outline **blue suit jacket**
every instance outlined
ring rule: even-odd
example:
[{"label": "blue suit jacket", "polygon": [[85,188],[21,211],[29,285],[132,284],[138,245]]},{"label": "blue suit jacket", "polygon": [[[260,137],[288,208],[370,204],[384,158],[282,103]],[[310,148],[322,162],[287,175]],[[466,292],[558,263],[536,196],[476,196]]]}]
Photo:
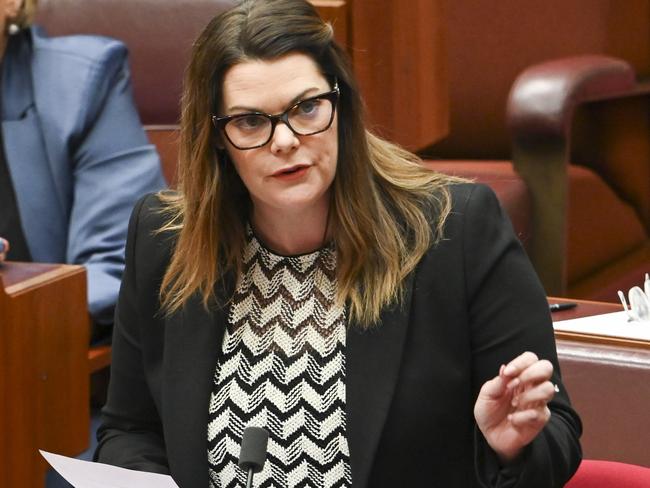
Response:
[{"label": "blue suit jacket", "polygon": [[87,268],[89,309],[97,322],[110,322],[124,265],[124,249],[129,215],[136,200],[144,193],[161,189],[165,186],[155,148],[149,144],[133,104],[125,46],[118,41],[92,36],[46,37],[39,29],[33,28],[10,38],[4,61],[2,84],[2,126],[5,154],[15,190],[22,226],[33,261],[83,264]]}]

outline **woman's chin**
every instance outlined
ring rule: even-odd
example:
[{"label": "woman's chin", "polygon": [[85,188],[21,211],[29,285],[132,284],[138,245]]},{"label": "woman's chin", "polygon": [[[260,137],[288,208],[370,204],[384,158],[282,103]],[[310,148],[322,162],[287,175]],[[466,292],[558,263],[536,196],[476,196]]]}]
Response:
[{"label": "woman's chin", "polygon": [[266,201],[256,203],[255,207],[263,211],[276,212],[283,212],[289,214],[294,214],[304,212],[311,212],[320,208],[324,210],[328,208],[329,201],[328,192],[324,193],[316,194],[312,192],[287,192],[279,197],[265,200]]}]

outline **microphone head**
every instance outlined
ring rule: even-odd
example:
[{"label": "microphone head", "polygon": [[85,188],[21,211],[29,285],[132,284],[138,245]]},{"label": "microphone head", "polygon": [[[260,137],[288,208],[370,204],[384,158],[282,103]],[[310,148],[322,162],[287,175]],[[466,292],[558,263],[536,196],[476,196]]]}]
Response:
[{"label": "microphone head", "polygon": [[239,459],[238,466],[246,470],[252,469],[256,473],[262,470],[266,457],[269,433],[263,428],[249,426],[244,430]]}]

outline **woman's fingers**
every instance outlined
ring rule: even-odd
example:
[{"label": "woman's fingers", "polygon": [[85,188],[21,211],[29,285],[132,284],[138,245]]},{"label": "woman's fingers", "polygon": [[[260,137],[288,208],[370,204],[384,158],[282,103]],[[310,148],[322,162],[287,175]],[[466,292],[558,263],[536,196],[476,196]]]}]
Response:
[{"label": "woman's fingers", "polygon": [[536,408],[545,408],[547,403],[552,399],[555,393],[555,385],[549,381],[553,373],[553,366],[551,362],[547,360],[539,360],[535,354],[531,352],[525,352],[513,360],[502,370],[504,375],[509,378],[507,388],[513,392],[513,396],[511,402],[512,407],[520,411],[524,411]]},{"label": "woman's fingers", "polygon": [[512,425],[518,428],[533,428],[535,429],[539,427],[539,431],[550,419],[551,413],[548,407],[544,406],[544,407],[517,411],[508,415],[508,419]]},{"label": "woman's fingers", "polygon": [[503,375],[514,378],[531,365],[538,361],[537,355],[530,351],[526,351],[508,363],[503,370]]},{"label": "woman's fingers", "polygon": [[481,387],[481,394],[491,398],[495,398],[499,397],[505,393],[506,387],[506,381],[502,377],[498,376],[488,381]]},{"label": "woman's fingers", "polygon": [[514,396],[511,403],[513,407],[517,407],[521,409],[532,408],[538,405],[546,405],[552,399],[555,394],[555,386],[549,381],[545,381],[542,383],[524,390]]},{"label": "woman's fingers", "polygon": [[[553,366],[551,362],[547,360],[538,360],[534,353],[529,353],[532,355],[527,357],[525,362],[521,361],[511,369],[508,369],[516,360],[512,362],[505,368],[504,373],[511,378],[508,384],[509,389],[518,387],[525,389],[532,385],[540,383],[550,379],[553,373]],[[509,371],[517,371],[513,374],[508,374]]]},{"label": "woman's fingers", "polygon": [[532,364],[520,373],[518,377],[522,384],[536,384],[547,380],[551,378],[554,369],[552,364],[550,361],[542,359]]}]

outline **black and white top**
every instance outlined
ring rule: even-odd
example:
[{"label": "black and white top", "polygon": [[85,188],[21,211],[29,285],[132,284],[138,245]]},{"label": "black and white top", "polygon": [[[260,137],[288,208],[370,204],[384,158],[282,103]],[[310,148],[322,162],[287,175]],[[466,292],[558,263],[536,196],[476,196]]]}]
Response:
[{"label": "black and white top", "polygon": [[348,487],[352,485],[346,431],[345,350],[346,328],[345,306],[336,304],[336,254],[332,245],[308,254],[290,257],[278,255],[263,246],[249,229],[243,269],[229,312],[228,325],[215,373],[209,408],[208,451],[211,487],[245,486],[246,473],[237,467],[243,430],[248,426],[264,427],[269,433],[268,454],[264,469],[255,476],[255,487]]}]

